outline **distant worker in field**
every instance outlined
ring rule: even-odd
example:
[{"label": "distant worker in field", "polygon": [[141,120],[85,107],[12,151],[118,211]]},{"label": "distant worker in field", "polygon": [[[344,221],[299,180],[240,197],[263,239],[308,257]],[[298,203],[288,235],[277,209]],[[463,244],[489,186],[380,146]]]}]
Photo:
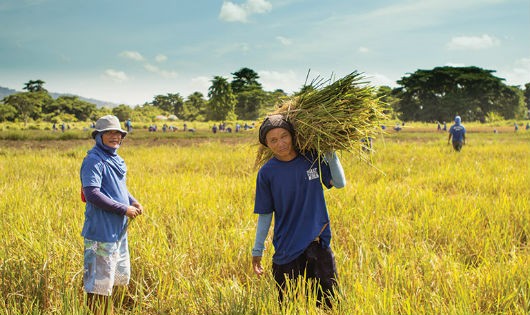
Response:
[{"label": "distant worker in field", "polygon": [[132,132],[132,124],[131,119],[127,119],[126,124],[125,122],[126,128],[128,133]]},{"label": "distant worker in field", "polygon": [[127,286],[130,279],[130,260],[127,237],[127,228],[130,220],[143,213],[143,207],[129,192],[126,185],[126,178],[127,168],[125,162],[117,153],[127,132],[121,129],[118,118],[111,115],[106,115],[97,120],[92,136],[95,140],[95,146],[88,152],[81,165],[80,174],[82,186],[82,199],[86,202],[85,217],[83,228],[81,233],[84,238],[84,273],[83,278],[84,290],[87,294],[87,303],[92,312],[99,314],[112,314],[112,302],[110,298],[114,286]]},{"label": "distant worker in field", "polygon": [[368,137],[366,138],[362,138],[361,141],[361,147],[363,151],[368,152],[372,152],[373,150],[373,139],[372,137]]},{"label": "distant worker in field", "polygon": [[287,284],[287,281],[297,281],[299,277],[316,280],[319,285],[317,290],[317,305],[330,308],[337,282],[337,273],[334,255],[330,247],[331,235],[330,223],[322,185],[329,189],[334,186],[338,188],[344,187],[345,183],[344,172],[336,154],[332,152],[325,154],[325,158],[317,156],[313,153],[303,154],[297,151],[294,140],[295,132],[291,124],[281,115],[273,115],[266,118],[259,129],[259,142],[272,150],[273,157],[262,166],[258,172],[256,186],[254,213],[258,215],[255,243],[252,252],[252,263],[254,272],[260,277],[264,271],[261,264],[262,254],[265,248],[264,243],[270,227],[274,213],[274,228],[273,243],[275,250],[273,257],[272,271],[279,293],[279,302],[283,303],[287,288],[296,287]]},{"label": "distant worker in field", "polygon": [[514,122],[514,132],[517,132],[519,128],[517,122]]},{"label": "distant worker in field", "polygon": [[462,147],[465,143],[465,135],[466,131],[465,127],[461,124],[461,117],[456,115],[455,120],[455,124],[452,125],[449,130],[448,143],[449,144],[452,137],[452,143],[454,150],[459,151],[457,152],[461,151]]}]

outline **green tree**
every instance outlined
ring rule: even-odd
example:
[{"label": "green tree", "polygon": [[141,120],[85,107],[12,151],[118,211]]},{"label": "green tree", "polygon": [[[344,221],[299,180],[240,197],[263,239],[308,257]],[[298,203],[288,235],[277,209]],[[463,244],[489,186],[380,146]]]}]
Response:
[{"label": "green tree", "polygon": [[418,70],[414,73],[397,81],[401,86],[393,91],[399,98],[397,109],[401,114],[403,120],[430,121],[451,121],[457,113],[465,120],[471,121],[476,120],[485,121],[489,112],[503,113],[505,119],[513,118],[520,110],[516,92],[502,82],[504,79],[498,78],[492,75],[493,70],[486,70],[476,67],[444,67],[437,67],[431,70]]},{"label": "green tree", "polygon": [[[524,86],[524,99],[527,111],[530,111],[530,83],[526,83]],[[528,118],[530,118],[529,116]]]},{"label": "green tree", "polygon": [[39,79],[40,80],[31,80],[26,83],[23,89],[28,91],[29,92],[37,92],[46,91],[43,86],[45,82]]},{"label": "green tree", "polygon": [[68,96],[61,96],[51,102],[44,107],[43,108],[43,114],[45,114],[45,119],[49,121],[52,117],[59,116],[63,114],[69,114],[74,116],[76,120],[81,121],[85,121],[89,119],[97,107],[95,104],[79,99],[79,97],[67,95]]},{"label": "green tree", "polygon": [[259,76],[254,70],[245,67],[233,73],[232,72],[233,78],[231,85],[233,93],[237,94],[250,89],[262,88],[261,84],[258,82]]},{"label": "green tree", "polygon": [[381,86],[377,88],[376,93],[377,98],[381,100],[381,101],[385,106],[384,112],[387,115],[394,118],[398,118],[396,116],[395,109],[399,100],[392,91],[392,88],[388,86]]},{"label": "green tree", "polygon": [[42,108],[47,106],[53,100],[46,91],[41,91],[39,92],[23,92],[10,95],[4,98],[4,103],[9,105],[16,109],[17,113],[16,118],[21,118],[26,126],[29,119],[39,119],[41,115]]},{"label": "green tree", "polygon": [[17,110],[11,105],[0,102],[0,122],[7,121],[13,121],[17,113]]},{"label": "green tree", "polygon": [[112,108],[105,106],[103,107],[97,108],[91,113],[90,118],[91,121],[95,122],[101,117],[112,114]]},{"label": "green tree", "polygon": [[133,110],[130,106],[123,104],[113,108],[112,110],[112,114],[116,116],[121,122],[125,122],[128,119],[132,117],[132,114]]},{"label": "green tree", "polygon": [[206,111],[206,106],[207,102],[204,98],[203,94],[199,92],[194,92],[193,94],[189,95],[187,99],[184,103],[184,108],[182,118],[183,120],[192,121],[198,120],[200,121],[204,120]]},{"label": "green tree", "polygon": [[288,96],[282,89],[278,89],[272,92],[266,92],[266,99],[263,104],[260,108],[258,117],[262,117],[272,112],[282,105],[283,101],[285,101],[288,97]]},{"label": "green tree", "polygon": [[160,115],[162,114],[162,110],[158,107],[152,105],[148,103],[145,103],[144,105],[138,106],[135,107],[131,118],[134,121],[154,121],[156,116]]},{"label": "green tree", "polygon": [[267,93],[260,88],[253,88],[255,89],[250,89],[239,92],[236,97],[237,101],[235,107],[235,113],[239,119],[243,119],[252,120],[257,119],[260,115],[262,108],[266,106],[267,102],[270,98]]},{"label": "green tree", "polygon": [[173,114],[180,118],[182,116],[183,110],[184,101],[182,97],[178,93],[174,94],[169,93],[166,95],[156,95],[152,103],[152,105],[157,107],[168,113]]},{"label": "green tree", "polygon": [[228,82],[227,79],[220,76],[215,76],[209,89],[208,95],[209,99],[207,110],[207,119],[215,121],[230,120],[235,120],[236,116],[234,112],[236,101],[235,95],[232,91],[231,86]]}]

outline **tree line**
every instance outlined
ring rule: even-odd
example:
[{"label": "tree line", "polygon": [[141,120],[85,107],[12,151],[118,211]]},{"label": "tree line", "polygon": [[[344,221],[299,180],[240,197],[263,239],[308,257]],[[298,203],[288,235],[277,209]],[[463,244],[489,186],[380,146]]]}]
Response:
[{"label": "tree line", "polygon": [[[169,93],[165,95],[156,95],[152,101],[132,107],[122,104],[113,108],[101,107],[73,96],[63,96],[53,99],[44,87],[45,82],[41,80],[29,80],[23,88],[26,92],[15,93],[4,98],[0,103],[0,121],[38,121],[57,122],[94,121],[103,115],[114,114],[121,120],[132,119],[136,121],[153,121],[157,115],[175,115],[179,119],[187,121],[213,121],[254,120],[271,111],[289,96],[283,90],[265,91],[259,81],[259,76],[253,69],[242,68],[232,74],[232,80],[219,76],[214,77],[208,90],[207,99],[201,92],[194,92],[185,99],[178,93]],[[509,86],[504,83],[504,79],[496,77],[493,70],[487,70],[476,67],[453,67],[445,66],[427,70],[419,70],[400,79],[396,88],[385,86],[374,88],[374,94],[384,103],[388,116],[405,121],[450,121],[457,114],[467,121],[479,121],[483,122],[501,119],[527,119],[530,106],[530,83],[526,84],[524,90],[516,86]],[[294,95],[300,94],[313,87],[309,85],[304,85]]]}]

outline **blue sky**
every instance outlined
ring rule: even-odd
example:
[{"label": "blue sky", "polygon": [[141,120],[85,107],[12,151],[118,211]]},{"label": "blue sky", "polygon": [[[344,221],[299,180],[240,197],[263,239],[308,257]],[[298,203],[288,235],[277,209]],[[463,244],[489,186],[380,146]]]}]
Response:
[{"label": "blue sky", "polygon": [[21,90],[26,82],[37,79],[45,81],[44,87],[52,92],[69,93],[111,102],[135,105],[152,101],[157,94],[178,93],[185,98],[196,90],[206,95],[213,76],[222,76],[232,81],[232,73],[246,66],[256,71],[265,90],[282,89],[289,93],[300,90],[310,69],[310,77],[341,77],[353,71],[362,72],[373,86],[388,85],[394,87],[400,78],[419,69],[431,69],[438,66],[475,66],[496,71],[495,76],[505,78],[508,85],[523,85],[530,82],[530,2],[526,0],[326,0],[234,0],[230,1],[198,0],[128,0],[0,0],[0,86]]}]

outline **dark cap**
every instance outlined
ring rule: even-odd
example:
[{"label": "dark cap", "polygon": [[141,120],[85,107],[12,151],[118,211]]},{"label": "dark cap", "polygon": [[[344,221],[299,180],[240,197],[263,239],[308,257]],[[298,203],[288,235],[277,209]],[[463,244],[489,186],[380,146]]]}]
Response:
[{"label": "dark cap", "polygon": [[285,129],[290,132],[291,136],[294,140],[294,129],[292,125],[284,116],[280,114],[273,115],[267,116],[261,125],[259,131],[259,140],[262,145],[267,146],[266,141],[266,136],[269,131],[276,128],[281,128]]}]

